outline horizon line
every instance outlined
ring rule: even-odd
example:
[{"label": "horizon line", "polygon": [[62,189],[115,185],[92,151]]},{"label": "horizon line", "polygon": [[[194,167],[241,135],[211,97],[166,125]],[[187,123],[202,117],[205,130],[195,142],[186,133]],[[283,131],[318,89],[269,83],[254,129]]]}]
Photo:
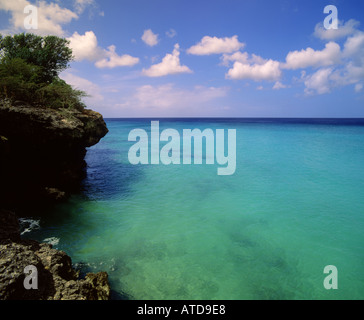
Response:
[{"label": "horizon line", "polygon": [[280,119],[303,120],[307,119],[318,120],[364,120],[364,117],[215,117],[207,116],[205,117],[104,117],[104,119],[158,119]]}]

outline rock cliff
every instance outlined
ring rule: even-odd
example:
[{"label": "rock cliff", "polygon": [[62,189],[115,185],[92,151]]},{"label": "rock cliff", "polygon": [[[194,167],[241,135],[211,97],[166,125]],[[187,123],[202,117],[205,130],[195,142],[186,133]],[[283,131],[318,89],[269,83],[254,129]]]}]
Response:
[{"label": "rock cliff", "polygon": [[14,210],[19,214],[25,210],[27,215],[32,208],[39,211],[39,207],[55,201],[64,199],[71,192],[76,191],[85,175],[85,160],[86,148],[98,143],[100,139],[106,135],[108,130],[102,116],[98,113],[91,110],[80,111],[67,109],[57,110],[27,106],[12,106],[4,104],[0,106],[0,207]]},{"label": "rock cliff", "polygon": [[[78,274],[72,267],[71,259],[66,253],[53,249],[51,245],[21,239],[18,221],[19,216],[31,216],[43,208],[47,208],[55,203],[66,199],[69,194],[78,190],[86,173],[86,164],[84,159],[87,148],[99,142],[108,132],[105,122],[100,114],[91,110],[80,111],[67,109],[57,110],[38,108],[22,104],[15,106],[0,101],[0,266],[0,300],[7,299],[56,300],[60,299],[75,300],[104,300],[109,298],[110,290],[106,273],[87,274],[84,279],[80,279]],[[24,268],[29,265],[37,267],[39,288],[35,290],[26,290],[23,284],[25,277]]]}]

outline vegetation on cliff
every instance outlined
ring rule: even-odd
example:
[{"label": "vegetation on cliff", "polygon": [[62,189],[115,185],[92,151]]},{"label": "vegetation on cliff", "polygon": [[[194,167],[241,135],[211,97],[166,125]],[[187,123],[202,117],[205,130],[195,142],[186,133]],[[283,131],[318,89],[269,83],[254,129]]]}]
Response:
[{"label": "vegetation on cliff", "polygon": [[[109,299],[110,291],[107,274],[103,272],[87,274],[82,280],[78,272],[72,268],[71,258],[61,251],[54,249],[50,245],[22,239],[19,228],[18,217],[51,213],[54,204],[66,200],[71,193],[78,191],[85,176],[85,160],[86,148],[98,143],[100,139],[107,134],[108,130],[101,114],[86,108],[80,99],[86,94],[75,89],[59,78],[59,73],[67,68],[72,60],[72,53],[67,40],[52,36],[41,37],[31,34],[20,34],[12,36],[0,37],[0,232],[0,299],[30,300],[104,300]],[[39,289],[29,291],[24,288],[24,268],[30,265],[35,266],[38,272]]]},{"label": "vegetation on cliff", "polygon": [[82,110],[86,108],[81,99],[86,96],[85,92],[73,88],[63,80],[59,78],[59,73],[69,67],[69,63],[73,60],[72,50],[69,47],[69,41],[65,39],[54,36],[46,36],[44,37],[27,33],[23,33],[11,36],[10,35],[3,37],[0,33],[0,100],[9,102],[12,104],[28,104],[37,107],[45,107],[54,109],[67,108]]}]

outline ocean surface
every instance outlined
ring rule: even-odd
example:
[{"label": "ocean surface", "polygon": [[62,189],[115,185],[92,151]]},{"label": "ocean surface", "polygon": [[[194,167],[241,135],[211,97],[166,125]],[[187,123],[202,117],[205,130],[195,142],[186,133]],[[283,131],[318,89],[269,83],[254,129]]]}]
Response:
[{"label": "ocean surface", "polygon": [[[22,220],[23,236],[51,243],[58,249],[66,251],[77,268],[86,271],[108,271],[114,299],[222,299],[226,300],[257,299],[364,299],[364,120],[309,119],[108,119],[109,134],[87,152],[88,174],[83,186],[83,192],[72,197],[69,202],[58,206],[55,212]],[[141,128],[149,132],[152,120],[160,120],[160,130],[170,128],[178,130],[182,136],[182,129],[236,129],[237,154],[236,173],[230,176],[217,176],[218,165],[131,165],[128,160],[128,150],[135,142],[128,142],[128,134],[132,129]],[[326,290],[324,267],[334,265],[338,272],[338,289]]]}]

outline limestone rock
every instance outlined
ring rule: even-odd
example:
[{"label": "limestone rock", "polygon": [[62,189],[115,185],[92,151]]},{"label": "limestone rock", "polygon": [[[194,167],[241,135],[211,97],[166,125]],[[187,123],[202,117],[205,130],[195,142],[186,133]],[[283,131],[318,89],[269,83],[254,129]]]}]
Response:
[{"label": "limestone rock", "polygon": [[[0,300],[108,300],[110,297],[110,290],[107,273],[101,272],[95,274],[91,273],[87,274],[85,279],[80,279],[77,271],[73,269],[71,259],[65,252],[54,249],[51,245],[29,240],[24,240],[20,239],[19,230],[17,236],[15,236],[15,231],[20,229],[14,214],[8,211],[0,210],[0,221],[2,222],[0,230]],[[37,268],[37,289],[26,289],[24,285],[24,280],[26,276],[24,268],[31,265]],[[6,232],[7,227],[12,232]]]},{"label": "limestone rock", "polygon": [[28,215],[30,209],[39,210],[40,206],[45,206],[66,199],[69,194],[78,191],[86,174],[85,170],[86,164],[84,160],[87,148],[97,143],[107,134],[108,130],[101,114],[91,110],[82,111],[66,109],[55,110],[51,109],[19,105],[15,106],[0,103],[0,202],[2,206],[18,213],[25,210]]}]

